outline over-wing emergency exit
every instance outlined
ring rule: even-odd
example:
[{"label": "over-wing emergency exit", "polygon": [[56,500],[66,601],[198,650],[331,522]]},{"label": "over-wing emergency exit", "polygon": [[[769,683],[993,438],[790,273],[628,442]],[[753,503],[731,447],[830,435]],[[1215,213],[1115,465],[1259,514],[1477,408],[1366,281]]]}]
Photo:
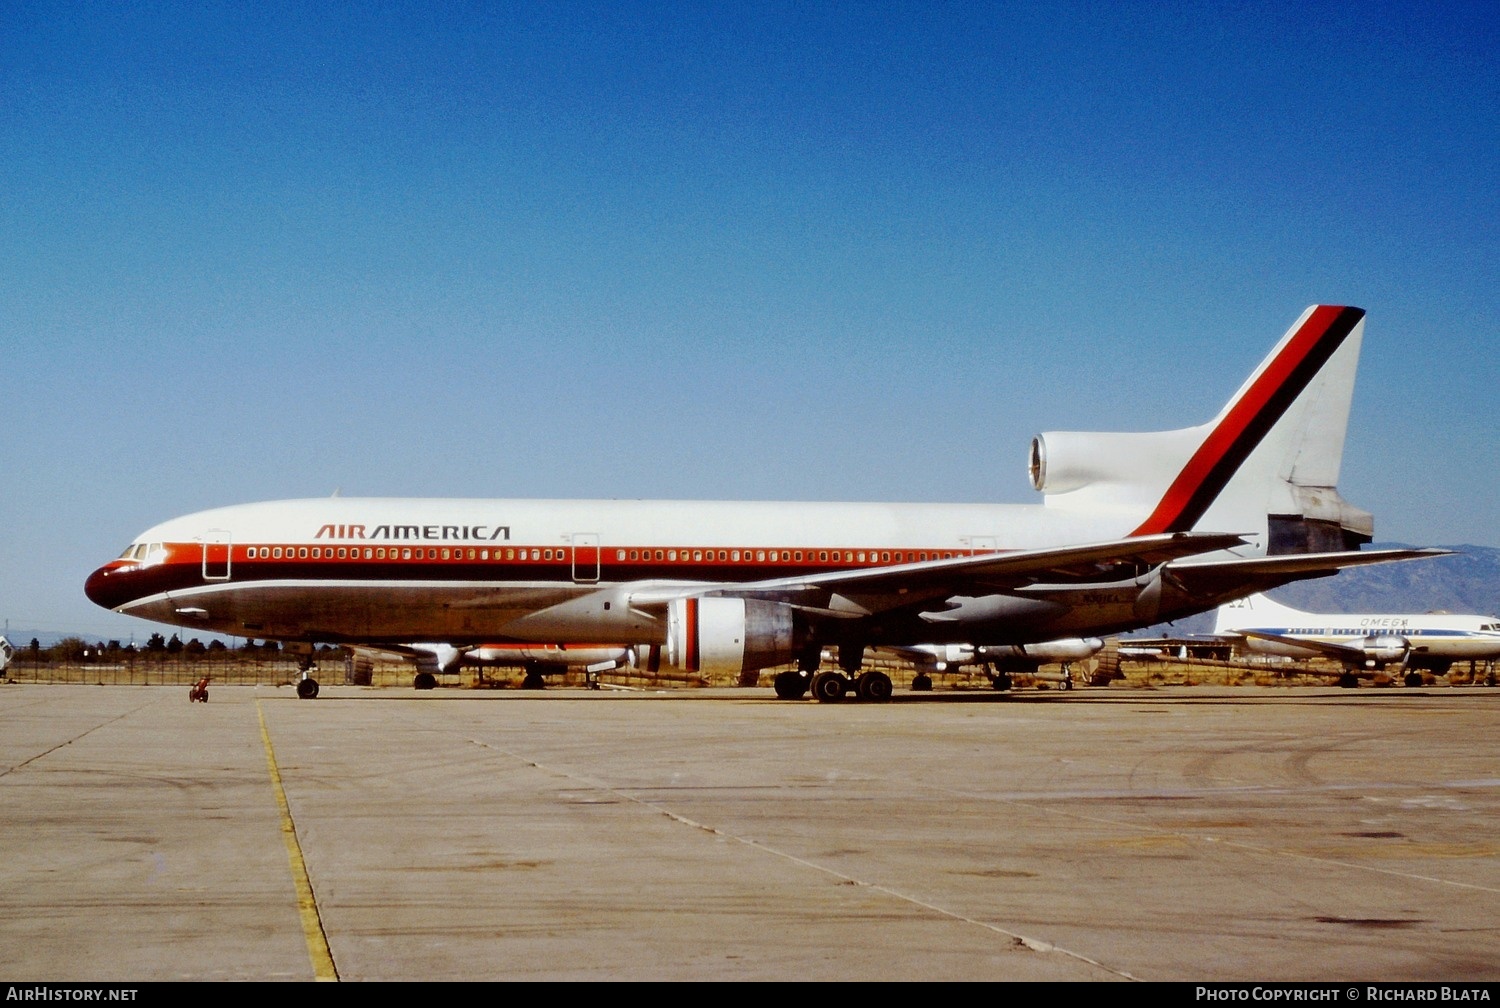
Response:
[{"label": "over-wing emergency exit", "polygon": [[[893,683],[882,670],[862,668],[865,648],[922,644],[1012,645],[1119,633],[1208,611],[1230,599],[1349,567],[1436,555],[1440,550],[1360,550],[1373,537],[1373,516],[1344,502],[1336,488],[1365,317],[1363,309],[1317,304],[1304,312],[1213,420],[1199,426],[1149,433],[1051,432],[1033,438],[1026,461],[1041,504],[364,498],[335,497],[234,505],[171,519],[141,533],[123,553],[88,576],[85,591],[103,608],[157,622],[248,638],[334,644],[604,641],[659,648],[663,666],[686,673],[731,675],[795,664],[774,681],[781,697],[889,699]],[[819,670],[822,649],[837,649],[839,669]],[[1219,333],[1204,346],[1223,347]]]}]

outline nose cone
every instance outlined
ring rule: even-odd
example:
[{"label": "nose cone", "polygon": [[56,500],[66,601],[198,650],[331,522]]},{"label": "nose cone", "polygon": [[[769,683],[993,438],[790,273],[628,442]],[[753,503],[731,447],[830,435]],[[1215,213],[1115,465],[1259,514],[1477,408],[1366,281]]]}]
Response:
[{"label": "nose cone", "polygon": [[84,593],[92,602],[106,609],[115,610],[129,600],[133,595],[128,576],[129,568],[122,568],[116,563],[111,563],[94,571],[87,579],[84,586]]}]

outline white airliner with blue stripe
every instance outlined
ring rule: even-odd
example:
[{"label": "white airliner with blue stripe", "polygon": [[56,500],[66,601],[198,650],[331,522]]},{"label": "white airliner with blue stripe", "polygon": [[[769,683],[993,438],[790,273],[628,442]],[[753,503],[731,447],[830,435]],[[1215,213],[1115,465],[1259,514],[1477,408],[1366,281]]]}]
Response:
[{"label": "white airliner with blue stripe", "polygon": [[1500,656],[1500,617],[1437,611],[1420,614],[1320,614],[1303,612],[1277,602],[1261,593],[1225,604],[1217,610],[1214,634],[1233,639],[1248,652],[1297,658],[1328,657],[1341,661],[1350,675],[1356,670],[1390,670],[1404,673],[1407,685],[1421,684],[1420,668],[1445,676],[1456,662],[1482,663],[1491,670]]}]

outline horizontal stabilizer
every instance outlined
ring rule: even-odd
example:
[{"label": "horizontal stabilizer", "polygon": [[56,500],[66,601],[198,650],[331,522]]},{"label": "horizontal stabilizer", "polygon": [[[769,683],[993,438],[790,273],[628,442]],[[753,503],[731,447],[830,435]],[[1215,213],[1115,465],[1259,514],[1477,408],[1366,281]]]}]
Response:
[{"label": "horizontal stabilizer", "polygon": [[1281,555],[1206,561],[1186,561],[1168,566],[1169,575],[1179,588],[1192,595],[1238,597],[1265,591],[1296,581],[1330,576],[1344,569],[1379,564],[1433,558],[1452,554],[1452,550],[1432,549],[1393,549]]}]

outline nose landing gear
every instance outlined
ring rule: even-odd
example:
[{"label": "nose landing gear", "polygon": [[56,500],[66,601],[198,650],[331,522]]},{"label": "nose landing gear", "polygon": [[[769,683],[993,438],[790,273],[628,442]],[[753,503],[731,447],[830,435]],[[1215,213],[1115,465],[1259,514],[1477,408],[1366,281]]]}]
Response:
[{"label": "nose landing gear", "polygon": [[299,669],[301,673],[301,677],[296,686],[298,697],[302,699],[313,699],[317,697],[319,692],[319,685],[316,679],[312,678],[311,673],[314,667],[314,662],[311,655],[306,655],[299,659]]}]

